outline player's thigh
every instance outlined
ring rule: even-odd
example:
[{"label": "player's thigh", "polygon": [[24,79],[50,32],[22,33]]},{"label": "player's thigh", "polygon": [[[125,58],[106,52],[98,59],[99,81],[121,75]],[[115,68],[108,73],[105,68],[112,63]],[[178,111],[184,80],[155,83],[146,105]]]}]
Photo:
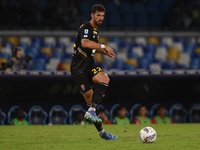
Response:
[{"label": "player's thigh", "polygon": [[104,83],[109,84],[110,79],[109,78],[107,74],[103,71],[99,72],[92,78],[93,83],[97,84],[100,83]]},{"label": "player's thigh", "polygon": [[91,90],[91,88],[90,83],[88,78],[88,74],[86,73],[75,71],[74,70],[71,74],[71,75],[77,86],[79,86],[79,87],[81,91],[81,93],[85,93],[90,90]]}]

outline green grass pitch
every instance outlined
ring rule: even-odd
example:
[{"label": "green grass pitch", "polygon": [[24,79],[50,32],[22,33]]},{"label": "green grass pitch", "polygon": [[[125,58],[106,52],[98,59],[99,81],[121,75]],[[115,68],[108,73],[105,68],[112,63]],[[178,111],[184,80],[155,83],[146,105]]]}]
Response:
[{"label": "green grass pitch", "polygon": [[143,125],[104,125],[104,129],[109,132],[117,135],[119,139],[115,141],[108,141],[100,138],[94,126],[92,125],[88,125],[84,126],[80,125],[54,125],[50,126],[46,125],[19,126],[0,126],[0,150],[119,150],[157,150],[200,150],[200,124],[181,124],[159,125],[149,125],[156,130],[157,134],[157,140],[153,143],[144,143],[140,142],[139,137],[139,131],[145,126]]}]

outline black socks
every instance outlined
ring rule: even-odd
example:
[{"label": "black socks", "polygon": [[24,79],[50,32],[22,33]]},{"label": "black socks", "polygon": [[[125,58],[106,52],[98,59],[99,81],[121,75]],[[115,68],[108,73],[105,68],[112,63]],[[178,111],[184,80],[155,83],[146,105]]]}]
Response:
[{"label": "black socks", "polygon": [[91,107],[95,108],[96,110],[96,108],[102,101],[105,96],[108,86],[108,84],[104,83],[101,83],[97,84],[97,85],[94,91],[92,99]]}]

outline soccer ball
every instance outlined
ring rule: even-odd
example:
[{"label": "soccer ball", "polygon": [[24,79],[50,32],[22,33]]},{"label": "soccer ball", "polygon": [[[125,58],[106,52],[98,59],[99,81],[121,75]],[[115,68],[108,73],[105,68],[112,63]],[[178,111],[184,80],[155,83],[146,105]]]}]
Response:
[{"label": "soccer ball", "polygon": [[139,133],[140,141],[144,143],[153,143],[156,139],[156,135],[157,137],[156,131],[151,127],[145,127],[142,129],[141,130]]}]

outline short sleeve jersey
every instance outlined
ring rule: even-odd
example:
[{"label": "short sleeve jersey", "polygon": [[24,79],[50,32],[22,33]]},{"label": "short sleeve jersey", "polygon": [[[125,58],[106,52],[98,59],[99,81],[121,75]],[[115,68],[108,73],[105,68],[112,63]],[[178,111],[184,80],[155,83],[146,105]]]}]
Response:
[{"label": "short sleeve jersey", "polygon": [[71,71],[81,71],[79,72],[86,70],[91,63],[94,63],[94,59],[93,57],[96,51],[95,49],[91,49],[83,48],[81,43],[82,39],[87,39],[95,42],[98,43],[99,36],[99,32],[94,28],[92,26],[89,22],[80,27],[76,36],[74,47],[74,51],[72,60],[71,65]]}]

